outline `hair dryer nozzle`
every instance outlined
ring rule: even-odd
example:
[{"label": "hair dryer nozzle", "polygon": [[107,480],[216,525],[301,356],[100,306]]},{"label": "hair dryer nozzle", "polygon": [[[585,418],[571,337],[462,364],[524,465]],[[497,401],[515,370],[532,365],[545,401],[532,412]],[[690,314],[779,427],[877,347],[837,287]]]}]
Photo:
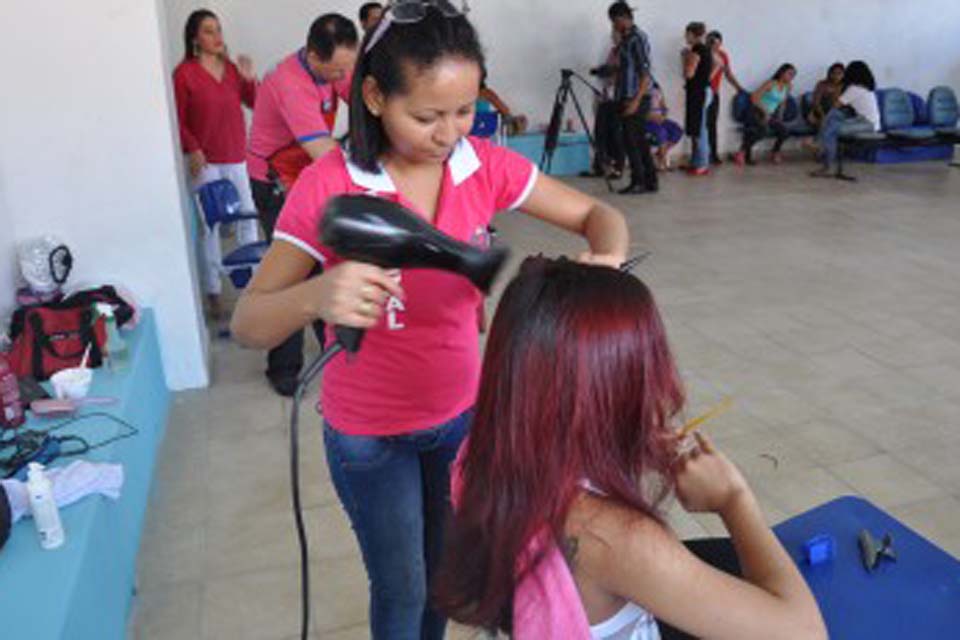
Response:
[{"label": "hair dryer nozzle", "polygon": [[394,202],[367,195],[346,195],[333,198],[327,204],[320,228],[321,241],[343,258],[377,265],[383,268],[411,268],[434,269],[457,273],[469,279],[479,289],[487,293],[509,254],[505,248],[483,250],[445,235],[413,212]]}]

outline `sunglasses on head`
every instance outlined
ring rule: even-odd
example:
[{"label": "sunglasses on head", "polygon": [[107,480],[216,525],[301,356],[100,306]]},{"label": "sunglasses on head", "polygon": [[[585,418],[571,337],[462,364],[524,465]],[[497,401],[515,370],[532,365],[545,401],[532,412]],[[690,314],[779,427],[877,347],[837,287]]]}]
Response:
[{"label": "sunglasses on head", "polygon": [[466,14],[469,10],[465,1],[462,10],[455,7],[450,0],[399,0],[387,4],[382,20],[365,48],[364,53],[369,53],[383,37],[392,23],[405,24],[412,24],[423,20],[431,7],[437,9],[445,18],[455,18]]}]

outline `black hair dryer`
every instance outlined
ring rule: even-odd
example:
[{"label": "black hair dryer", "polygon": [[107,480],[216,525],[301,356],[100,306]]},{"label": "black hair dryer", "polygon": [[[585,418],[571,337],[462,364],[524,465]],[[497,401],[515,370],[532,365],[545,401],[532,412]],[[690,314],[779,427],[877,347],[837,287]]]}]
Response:
[{"label": "black hair dryer", "polygon": [[[467,278],[482,292],[487,293],[510,253],[504,246],[484,250],[454,239],[440,232],[420,217],[397,203],[367,195],[346,195],[333,198],[327,203],[320,227],[320,238],[322,243],[344,259],[372,264],[385,269],[404,268],[418,268],[442,270],[459,274]],[[350,327],[336,326],[335,331],[338,340],[348,353],[358,352],[364,330]]]}]

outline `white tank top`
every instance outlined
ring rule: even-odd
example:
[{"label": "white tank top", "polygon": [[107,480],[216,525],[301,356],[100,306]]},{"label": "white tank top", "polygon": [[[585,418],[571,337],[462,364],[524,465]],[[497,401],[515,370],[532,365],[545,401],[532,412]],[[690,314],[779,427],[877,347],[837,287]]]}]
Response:
[{"label": "white tank top", "polygon": [[[659,628],[653,616],[643,608],[631,602],[627,602],[621,610],[609,619],[596,625],[591,626],[591,640],[660,640]],[[581,487],[596,495],[606,495],[588,480],[584,479],[580,482]]]},{"label": "white tank top", "polygon": [[605,621],[591,627],[591,640],[660,640],[659,629],[655,620],[651,614],[636,604],[628,602],[617,614]]}]

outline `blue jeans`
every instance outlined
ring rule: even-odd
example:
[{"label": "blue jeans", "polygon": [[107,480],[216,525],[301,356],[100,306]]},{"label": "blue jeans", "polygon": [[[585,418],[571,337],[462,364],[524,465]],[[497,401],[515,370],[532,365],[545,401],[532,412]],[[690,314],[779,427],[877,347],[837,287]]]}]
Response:
[{"label": "blue jeans", "polygon": [[873,126],[867,119],[857,115],[849,115],[843,110],[839,108],[834,108],[826,116],[821,125],[819,140],[824,165],[827,169],[837,160],[838,148],[838,138],[844,134],[874,130]]},{"label": "blue jeans", "polygon": [[345,435],[325,423],[324,440],[332,480],[357,537],[370,583],[370,625],[374,640],[440,640],[444,635],[447,620],[428,606],[428,586],[441,555],[443,544],[443,528],[450,511],[450,466],[468,432],[472,417],[471,410],[436,428],[397,436],[373,437]]},{"label": "blue jeans", "polygon": [[693,140],[694,145],[692,150],[691,165],[696,168],[704,168],[709,166],[710,160],[710,151],[707,120],[708,111],[707,106],[711,101],[712,97],[712,90],[707,87],[704,105],[700,118],[700,127],[698,135]]}]

